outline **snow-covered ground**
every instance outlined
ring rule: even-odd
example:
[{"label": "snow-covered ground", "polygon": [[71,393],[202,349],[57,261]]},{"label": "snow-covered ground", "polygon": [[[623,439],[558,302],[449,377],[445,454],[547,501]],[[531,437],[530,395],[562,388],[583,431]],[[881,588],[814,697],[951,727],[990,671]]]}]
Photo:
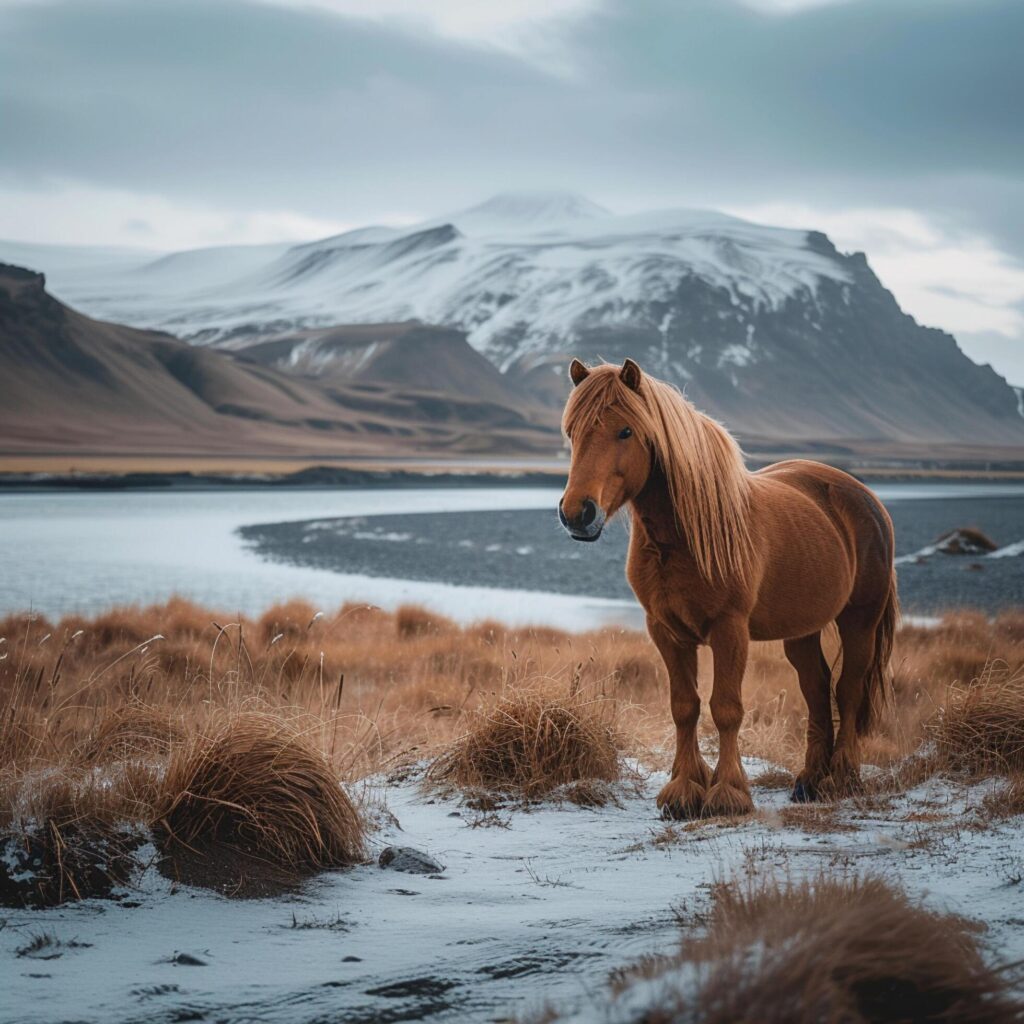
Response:
[{"label": "snow-covered ground", "polygon": [[[607,973],[644,955],[674,949],[684,919],[707,904],[710,882],[750,873],[872,872],[891,879],[938,907],[987,923],[982,942],[994,960],[1024,958],[1024,841],[1019,820],[971,827],[984,788],[965,789],[937,779],[867,811],[850,806],[820,825],[812,808],[805,827],[784,822],[785,791],[755,789],[758,814],[749,820],[664,824],[655,815],[654,796],[665,777],[655,772],[617,805],[587,810],[571,805],[499,811],[497,823],[482,823],[480,813],[422,791],[414,778],[401,782],[371,781],[365,795],[382,827],[372,835],[375,852],[391,844],[419,848],[447,866],[440,877],[396,873],[373,864],[315,878],[297,896],[237,902],[199,890],[174,887],[150,868],[121,902],[92,901],[45,911],[0,911],[0,962],[4,981],[0,1020],[14,1024],[59,1021],[255,1021],[502,1020],[551,1003],[600,1022]],[[19,956],[18,952],[44,933],[64,944]],[[752,775],[765,766],[749,762]]]}]

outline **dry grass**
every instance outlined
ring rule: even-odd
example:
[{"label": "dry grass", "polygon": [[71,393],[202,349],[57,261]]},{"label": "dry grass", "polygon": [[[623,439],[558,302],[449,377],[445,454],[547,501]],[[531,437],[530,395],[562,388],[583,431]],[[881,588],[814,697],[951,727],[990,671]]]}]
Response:
[{"label": "dry grass", "polygon": [[321,869],[351,865],[364,857],[364,828],[358,812],[336,778],[325,756],[276,716],[250,713],[227,718],[194,740],[174,746],[153,805],[154,834],[178,874],[189,875],[196,861],[217,860],[222,871],[226,859],[234,860],[232,885],[238,889],[254,872],[254,863],[298,877]]},{"label": "dry grass", "polygon": [[[1,621],[0,710],[6,727],[0,734],[0,767],[16,765],[19,771],[60,761],[95,765],[130,751],[162,757],[177,738],[206,728],[211,716],[225,709],[257,706],[266,711],[307,716],[310,738],[346,778],[357,778],[381,768],[391,757],[414,750],[437,750],[464,730],[466,716],[499,700],[501,695],[540,680],[569,688],[575,682],[584,692],[664,710],[664,676],[659,657],[645,635],[614,629],[580,636],[544,629],[511,630],[494,622],[463,628],[414,606],[391,614],[363,605],[348,605],[328,617],[302,601],[275,607],[255,621],[226,616],[177,600],[153,608],[116,610],[89,620],[71,617],[54,624],[41,617],[15,616]],[[663,720],[652,735],[662,740]]]},{"label": "dry grass", "polygon": [[[1012,993],[1010,972],[989,968],[979,952],[973,926],[958,918],[929,911],[879,879],[840,879],[822,876],[810,882],[780,884],[773,882],[718,886],[705,934],[685,941],[678,955],[652,962],[619,977],[609,1019],[641,1024],[884,1024],[915,1021],[967,1024],[1003,1024],[1024,1019],[1024,1006]],[[639,981],[644,988],[628,994]]]},{"label": "dry grass", "polygon": [[[105,829],[110,821],[152,821],[160,779],[196,736],[213,736],[225,723],[257,712],[300,732],[304,743],[342,780],[354,781],[400,760],[442,757],[434,769],[460,785],[484,785],[520,794],[537,795],[574,779],[616,779],[623,753],[639,755],[653,767],[668,767],[673,735],[664,667],[647,636],[614,628],[575,636],[550,629],[512,629],[491,621],[464,628],[417,607],[390,614],[366,605],[348,605],[327,616],[305,602],[288,602],[255,619],[222,615],[177,599],[152,608],[115,610],[90,619],[72,616],[57,623],[26,614],[0,619],[0,828],[33,821],[36,835],[53,823],[61,835]],[[886,788],[896,788],[938,767],[980,772],[1019,770],[1024,739],[1024,614],[1017,612],[990,621],[976,614],[950,615],[935,629],[904,628],[897,636],[893,693],[878,733],[865,748],[865,759],[888,770]],[[742,750],[792,773],[802,762],[806,706],[780,644],[759,644],[752,649],[743,693],[747,711],[741,738]],[[711,655],[702,650],[699,665],[701,694],[710,697]],[[907,758],[932,739],[945,751],[944,759]],[[712,757],[715,734],[705,708],[701,736]],[[587,787],[576,782],[578,798],[587,799]]]},{"label": "dry grass", "polygon": [[836,804],[812,803],[784,806],[778,813],[778,820],[784,828],[794,828],[806,833],[829,835],[839,832],[853,832],[859,830],[859,826],[849,821]]},{"label": "dry grass", "polygon": [[999,819],[1024,815],[1024,775],[1016,774],[1007,779],[999,788],[985,796],[982,802],[982,810],[984,815],[993,818]]},{"label": "dry grass", "polygon": [[495,704],[472,713],[468,729],[430,765],[428,780],[471,792],[484,791],[514,796],[529,801],[547,796],[561,787],[575,787],[567,794],[581,803],[604,803],[603,788],[591,784],[619,782],[624,768],[620,752],[623,742],[616,723],[618,711],[617,703],[606,698],[585,696],[577,689],[564,694],[548,689],[530,688],[507,694]]},{"label": "dry grass", "polygon": [[171,841],[191,845],[211,838],[226,845],[243,844],[276,863],[313,869],[355,863],[363,856],[363,829],[357,813],[323,755],[282,722],[270,716],[250,714],[227,721],[191,742],[174,747],[156,799],[156,820]]},{"label": "dry grass", "polygon": [[[0,715],[0,770],[13,764],[22,770],[57,760],[93,764],[131,752],[161,756],[176,738],[205,728],[212,711],[253,705],[307,715],[315,726],[314,741],[346,777],[355,778],[377,769],[396,753],[438,750],[467,729],[467,717],[538,681],[642,708],[647,713],[630,717],[627,741],[637,750],[666,747],[671,735],[665,673],[656,650],[643,633],[610,629],[576,636],[548,629],[513,629],[491,622],[464,628],[414,606],[390,614],[368,606],[348,605],[328,617],[302,601],[275,607],[255,621],[225,616],[176,600],[154,608],[117,610],[88,620],[72,616],[58,623],[22,615],[0,620]],[[989,665],[1005,665],[1010,678],[1024,670],[1024,613],[1006,613],[992,622],[976,614],[949,615],[934,629],[907,627],[897,637],[893,691],[878,732],[866,745],[866,761],[888,767],[917,750],[951,690],[981,679]],[[805,708],[796,677],[777,643],[753,645],[744,687],[743,750],[792,771],[801,767]],[[705,700],[710,694],[711,658],[701,651],[699,684]],[[715,735],[707,712],[702,717],[702,736],[711,743]],[[838,657],[833,638],[826,645],[827,657]]]},{"label": "dry grass", "polygon": [[98,764],[167,755],[172,747],[182,742],[187,734],[184,716],[169,707],[151,707],[132,701],[119,707],[110,708],[103,717],[98,719],[87,744],[82,748],[82,758],[85,762]]},{"label": "dry grass", "polygon": [[934,726],[936,749],[940,760],[951,769],[977,776],[1020,774],[1024,769],[1024,672],[1011,670],[1005,663],[992,663],[968,686],[952,687]]},{"label": "dry grass", "polygon": [[751,786],[757,788],[770,789],[791,789],[795,776],[784,768],[770,767],[759,772],[750,779]]},{"label": "dry grass", "polygon": [[[464,628],[416,607],[392,613],[351,604],[328,616],[303,601],[277,606],[255,621],[225,616],[176,599],[154,608],[116,610],[89,620],[71,616],[58,623],[22,615],[0,620],[0,713],[0,771],[63,764],[95,765],[128,756],[161,758],[180,737],[204,730],[215,713],[254,706],[289,717],[308,716],[309,740],[330,759],[341,776],[352,779],[380,769],[392,756],[437,752],[467,730],[471,717],[496,705],[504,696],[540,684],[643,709],[620,724],[630,752],[667,750],[672,737],[665,672],[655,648],[643,633],[611,629],[576,636],[548,629],[511,629],[491,621]],[[920,748],[947,696],[984,677],[987,666],[1005,664],[1010,678],[1024,670],[1024,614],[1017,612],[990,621],[975,614],[948,615],[935,629],[907,627],[897,635],[893,692],[878,731],[865,745],[865,760],[884,767],[895,765]],[[743,750],[791,772],[801,767],[806,711],[797,680],[778,643],[753,645],[744,686]],[[710,696],[711,657],[700,652],[700,690],[705,700]],[[716,736],[705,708],[702,738],[712,746]],[[825,644],[828,658],[837,658],[835,638]]]}]

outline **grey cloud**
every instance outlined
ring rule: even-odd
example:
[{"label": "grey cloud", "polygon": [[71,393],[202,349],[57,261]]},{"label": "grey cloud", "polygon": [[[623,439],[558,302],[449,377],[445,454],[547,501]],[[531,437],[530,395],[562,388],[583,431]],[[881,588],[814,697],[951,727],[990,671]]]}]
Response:
[{"label": "grey cloud", "polygon": [[302,207],[319,200],[344,204],[347,191],[370,196],[409,179],[412,170],[464,165],[483,139],[517,141],[516,122],[499,124],[502,107],[519,106],[543,92],[544,75],[509,58],[309,11],[300,12],[222,1],[82,2],[7,9],[0,39],[5,135],[0,161],[7,172],[80,178],[95,183],[205,198]]},{"label": "grey cloud", "polygon": [[565,78],[499,52],[305,9],[282,9],[234,0],[77,0],[0,9],[0,72],[4,130],[0,174],[25,178],[53,176],[238,206],[282,207],[349,220],[396,208],[428,213],[510,186],[572,187],[607,202],[637,206],[653,201],[718,203],[797,199],[837,206],[924,202],[944,216],[1000,231],[1022,253],[1019,198],[1024,180],[1024,141],[1018,97],[1024,94],[1024,66],[1016,49],[1024,33],[1024,6],[1014,0],[860,0],[779,18],[720,0],[621,0],[567,26],[563,42],[578,73]]},{"label": "grey cloud", "polygon": [[1024,63],[1019,58],[1020,39],[1024,38],[1024,6],[1011,0],[868,0],[818,8],[788,17],[763,15],[712,0],[621,5],[591,29],[593,68],[611,69],[613,83],[673,99],[681,130],[693,129],[722,155],[741,155],[792,168],[805,161],[817,168],[858,168],[887,174],[979,171],[1019,174],[1024,164],[1024,138],[1019,98],[1024,92]]}]

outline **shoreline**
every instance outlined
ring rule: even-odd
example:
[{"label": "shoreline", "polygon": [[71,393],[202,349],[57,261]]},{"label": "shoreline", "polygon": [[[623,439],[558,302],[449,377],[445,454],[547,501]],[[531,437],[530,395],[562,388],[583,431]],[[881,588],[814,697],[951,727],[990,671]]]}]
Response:
[{"label": "shoreline", "polygon": [[[295,490],[508,487],[565,486],[569,464],[551,465],[498,466],[482,468],[457,463],[419,468],[359,468],[348,466],[313,465],[289,472],[151,471],[133,470],[122,472],[0,472],[0,493],[31,493],[61,491],[201,491],[251,489],[291,489]],[[1024,470],[1003,470],[860,468],[838,466],[865,484],[926,483],[1024,483]],[[751,467],[753,472],[772,463],[757,463]]]},{"label": "shoreline", "polygon": [[567,475],[556,470],[518,469],[480,471],[384,469],[356,469],[344,467],[315,466],[285,474],[234,473],[150,472],[59,474],[0,473],[0,493],[33,493],[59,491],[207,491],[250,489],[268,490],[381,489],[507,487],[563,486]]}]

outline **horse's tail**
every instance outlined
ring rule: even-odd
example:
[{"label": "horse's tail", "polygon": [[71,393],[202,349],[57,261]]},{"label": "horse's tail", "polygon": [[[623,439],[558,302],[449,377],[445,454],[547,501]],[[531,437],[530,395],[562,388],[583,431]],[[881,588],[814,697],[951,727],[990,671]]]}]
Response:
[{"label": "horse's tail", "polygon": [[856,720],[857,735],[866,735],[876,722],[886,697],[886,674],[891,658],[895,634],[899,622],[900,612],[895,571],[891,572],[888,590],[881,617],[875,629],[874,650],[865,680],[864,689]]}]

